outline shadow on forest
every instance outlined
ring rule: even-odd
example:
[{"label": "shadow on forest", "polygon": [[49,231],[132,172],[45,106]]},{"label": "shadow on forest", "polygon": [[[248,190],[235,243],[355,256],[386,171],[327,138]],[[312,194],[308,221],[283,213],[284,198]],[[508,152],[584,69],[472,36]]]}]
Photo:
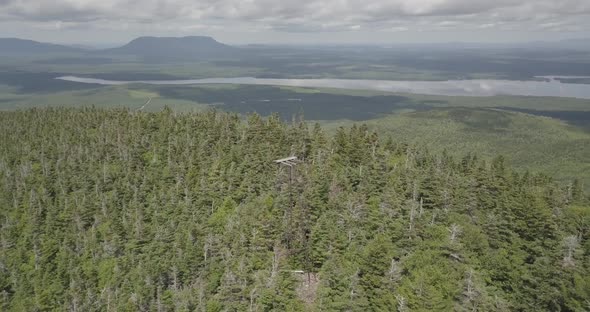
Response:
[{"label": "shadow on forest", "polygon": [[424,111],[410,114],[411,117],[416,119],[449,120],[463,125],[471,132],[493,132],[500,133],[509,131],[512,121],[508,115],[511,113],[488,108],[447,107],[437,107]]},{"label": "shadow on forest", "polygon": [[489,109],[456,108],[448,111],[449,117],[454,121],[462,123],[466,126],[473,130],[484,131],[490,131],[499,132],[504,131],[511,125],[511,120],[506,113]]},{"label": "shadow on forest", "polygon": [[499,107],[504,110],[524,113],[533,115],[553,118],[563,120],[571,125],[581,127],[587,130],[590,130],[590,111],[543,111],[530,109],[526,109],[507,107]]},{"label": "shadow on forest", "polygon": [[[45,72],[41,73],[18,71],[0,71],[0,85],[5,85],[16,88],[18,93],[23,94],[34,94],[58,92],[86,90],[99,88],[104,86],[96,84],[88,84],[55,79],[57,77],[70,75],[67,73],[59,73]],[[165,74],[155,73],[120,72],[114,73],[93,74],[89,77],[100,79],[113,80],[166,80],[179,79],[180,77]],[[78,75],[85,78],[88,75]]]},{"label": "shadow on forest", "polygon": [[66,75],[68,74],[54,73],[34,73],[17,71],[5,72],[0,72],[0,84],[16,88],[18,93],[24,94],[45,93],[82,90],[97,88],[97,85],[91,84],[84,84],[54,79],[57,77]]},{"label": "shadow on forest", "polygon": [[57,58],[38,60],[32,62],[33,64],[52,65],[101,65],[112,64],[116,62],[115,60],[110,58],[86,57],[68,57],[64,58]]},{"label": "shadow on forest", "polygon": [[165,87],[156,87],[157,91],[161,96],[169,98],[187,100],[203,103],[207,103],[220,109],[244,114],[254,112],[264,115],[276,113],[284,120],[290,120],[293,116],[302,115],[308,120],[334,120],[347,119],[356,121],[374,119],[394,112],[398,110],[426,110],[432,107],[424,102],[417,102],[407,97],[394,95],[378,96],[357,96],[321,93],[305,93],[287,90],[278,87],[266,86],[259,86],[237,87],[228,89],[200,88],[181,86],[175,87],[167,86]]}]

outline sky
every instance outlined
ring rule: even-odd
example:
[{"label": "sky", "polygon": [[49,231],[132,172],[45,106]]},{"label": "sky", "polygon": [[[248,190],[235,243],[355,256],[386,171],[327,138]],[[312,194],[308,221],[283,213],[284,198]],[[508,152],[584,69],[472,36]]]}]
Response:
[{"label": "sky", "polygon": [[590,37],[590,0],[166,0],[0,0],[0,37],[17,37],[49,42],[104,46],[120,44],[143,35],[162,36],[206,35],[228,44],[268,43],[289,44],[371,44],[449,42],[513,42],[568,39]]}]

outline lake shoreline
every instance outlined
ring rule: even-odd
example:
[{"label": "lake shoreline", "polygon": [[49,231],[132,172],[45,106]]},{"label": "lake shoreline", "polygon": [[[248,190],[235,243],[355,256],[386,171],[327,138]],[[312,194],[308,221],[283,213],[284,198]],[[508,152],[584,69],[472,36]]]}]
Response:
[{"label": "lake shoreline", "polygon": [[110,85],[145,84],[154,85],[194,85],[217,84],[252,85],[282,86],[289,87],[330,88],[358,90],[366,90],[415,94],[451,96],[493,96],[502,95],[525,96],[563,97],[590,99],[590,87],[583,84],[564,83],[559,80],[560,76],[538,76],[547,79],[542,81],[522,81],[482,79],[476,80],[419,81],[374,80],[352,79],[282,79],[245,77],[168,80],[136,80],[122,81],[73,76],[62,76],[54,79],[87,84]]}]

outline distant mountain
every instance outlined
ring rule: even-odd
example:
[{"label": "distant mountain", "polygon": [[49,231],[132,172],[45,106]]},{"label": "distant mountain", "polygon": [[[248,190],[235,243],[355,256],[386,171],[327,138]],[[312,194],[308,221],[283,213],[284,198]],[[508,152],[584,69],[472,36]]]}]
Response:
[{"label": "distant mountain", "polygon": [[221,43],[210,37],[202,36],[189,36],[187,37],[140,37],[119,48],[108,49],[102,51],[111,54],[118,54],[135,55],[146,58],[153,59],[189,59],[200,58],[221,57],[233,55],[239,53],[239,49]]},{"label": "distant mountain", "polygon": [[70,53],[81,52],[82,50],[78,48],[54,44],[37,42],[37,41],[28,40],[15,38],[0,38],[0,53],[24,53],[28,54],[59,53]]}]

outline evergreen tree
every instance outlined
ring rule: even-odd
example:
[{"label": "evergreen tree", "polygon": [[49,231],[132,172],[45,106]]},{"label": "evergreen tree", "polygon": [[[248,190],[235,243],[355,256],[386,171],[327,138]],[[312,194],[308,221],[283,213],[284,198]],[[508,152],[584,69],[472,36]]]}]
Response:
[{"label": "evergreen tree", "polygon": [[[59,108],[0,113],[0,311],[70,310],[75,311],[518,311],[584,311],[590,309],[590,206],[579,182],[561,184],[544,175],[514,172],[501,156],[489,160],[470,154],[456,161],[446,153],[435,153],[373,134],[365,125],[337,129],[331,136],[318,125],[311,127],[301,120],[286,125],[275,115],[265,118],[252,113],[243,120],[237,115],[213,111],[179,115],[168,109],[155,113],[112,110]],[[288,155],[299,157],[291,187],[285,170],[272,161]]]}]

